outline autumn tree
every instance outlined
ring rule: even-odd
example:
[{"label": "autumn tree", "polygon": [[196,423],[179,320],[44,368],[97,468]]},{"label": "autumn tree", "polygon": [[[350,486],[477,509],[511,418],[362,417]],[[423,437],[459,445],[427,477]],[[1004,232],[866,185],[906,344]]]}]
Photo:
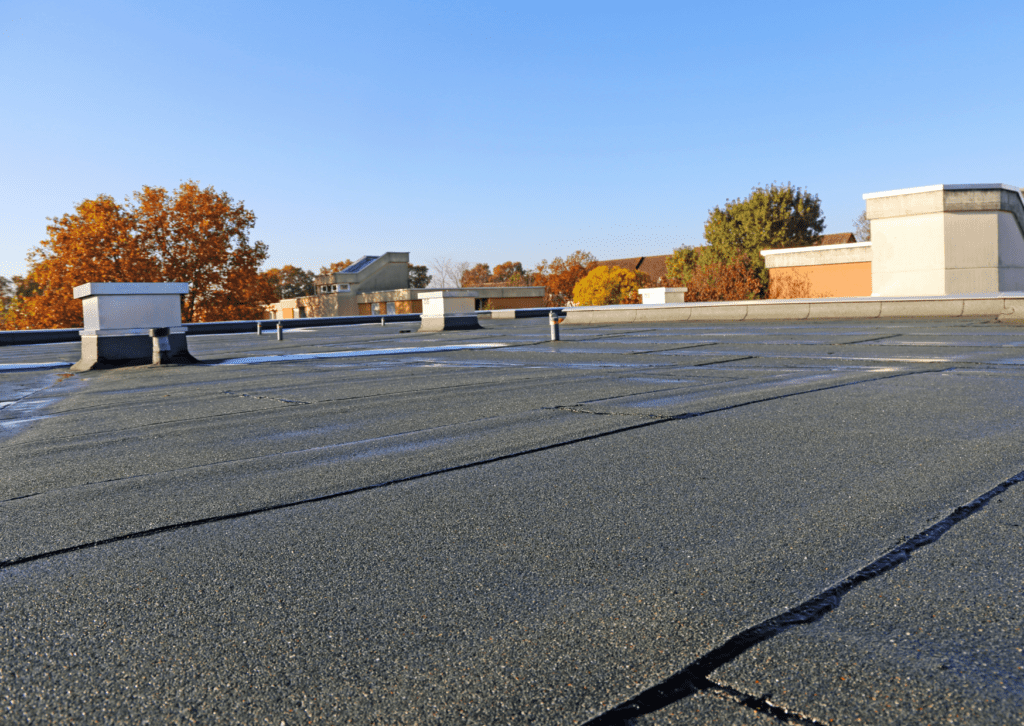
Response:
[{"label": "autumn tree", "polygon": [[409,263],[409,288],[420,289],[427,288],[431,281],[431,277],[428,273],[427,266],[416,266]]},{"label": "autumn tree", "polygon": [[525,271],[521,262],[517,261],[507,261],[495,266],[491,275],[490,282],[494,284],[499,284],[509,286],[531,285],[531,275]]},{"label": "autumn tree", "polygon": [[491,274],[490,265],[483,263],[479,263],[474,266],[463,271],[459,282],[461,287],[471,287],[489,283],[491,279]]},{"label": "autumn tree", "polygon": [[319,269],[318,275],[332,275],[336,272],[342,271],[353,264],[353,261],[349,259],[345,259],[345,260],[333,263],[323,266]]},{"label": "autumn tree", "polygon": [[313,295],[315,291],[314,284],[315,277],[314,273],[292,265],[285,265],[280,268],[273,268],[263,273],[274,289],[278,300],[295,298]]},{"label": "autumn tree", "polygon": [[133,194],[134,204],[128,210],[136,225],[136,235],[150,248],[158,266],[158,280],[190,282],[190,289],[183,301],[182,322],[262,318],[262,306],[273,301],[274,293],[270,283],[257,272],[268,255],[268,247],[262,242],[249,243],[249,232],[255,224],[255,215],[224,192],[218,192],[211,187],[203,189],[194,181],[187,181],[171,194],[161,187],[145,187]]},{"label": "autumn tree", "polygon": [[15,324],[23,328],[79,327],[83,324],[81,304],[72,297],[72,287],[88,282],[190,282],[190,291],[183,302],[183,322],[262,317],[262,306],[275,298],[271,284],[257,271],[268,255],[264,242],[249,243],[249,234],[256,216],[225,194],[189,181],[170,194],[160,187],[145,187],[121,204],[106,194],[80,203],[73,213],[50,219],[47,238],[29,252],[24,296],[20,299]]},{"label": "autumn tree", "polygon": [[686,301],[700,302],[754,299],[761,296],[763,291],[762,284],[749,258],[740,251],[724,257],[708,246],[693,248],[684,248],[686,252],[678,256],[675,265],[669,264],[669,272],[672,286],[687,287]]},{"label": "autumn tree", "polygon": [[136,233],[136,224],[131,214],[107,194],[80,202],[73,213],[50,219],[47,228],[48,237],[30,251],[27,257],[29,267],[27,277],[33,288],[33,292],[22,299],[15,323],[20,328],[57,328],[80,327],[82,323],[82,304],[73,298],[72,287],[89,282],[150,282],[163,280],[159,275],[159,266],[148,241]]},{"label": "autumn tree", "polygon": [[593,267],[573,288],[573,302],[578,305],[596,305],[635,304],[640,302],[639,289],[647,285],[649,280],[643,272],[615,267],[602,266]]},{"label": "autumn tree", "polygon": [[591,254],[582,250],[578,250],[564,259],[556,258],[549,262],[542,260],[533,276],[533,285],[543,285],[546,289],[546,305],[554,307],[564,305],[573,299],[573,292],[576,285],[588,272],[596,266],[596,258]]},{"label": "autumn tree", "polygon": [[466,265],[461,274],[459,281],[462,287],[470,287],[484,285],[500,285],[504,286],[529,285],[532,275],[524,270],[522,263],[517,261],[507,261],[496,266],[492,271],[489,265],[484,263],[479,263],[471,267]]}]

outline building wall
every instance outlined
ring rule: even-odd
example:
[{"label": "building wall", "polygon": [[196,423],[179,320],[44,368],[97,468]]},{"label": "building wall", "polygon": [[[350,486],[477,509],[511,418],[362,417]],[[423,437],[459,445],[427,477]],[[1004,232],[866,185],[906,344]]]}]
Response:
[{"label": "building wall", "polygon": [[275,303],[265,306],[263,315],[264,319],[291,319],[307,317],[307,311],[303,304],[304,298],[298,298],[296,299],[285,299]]},{"label": "building wall", "polygon": [[793,267],[778,267],[769,269],[770,289],[773,298],[790,299],[832,297],[853,297],[870,296],[872,292],[872,262],[852,262],[848,263],[817,265],[805,265]]},{"label": "building wall", "polygon": [[386,252],[359,272],[354,273],[336,272],[331,275],[317,276],[316,285],[331,284],[341,286],[347,286],[350,293],[361,293],[408,288],[409,280],[409,253]]},{"label": "building wall", "polygon": [[993,185],[939,185],[864,195],[874,249],[873,266],[873,296],[917,296],[1018,291],[1024,289],[1024,200],[1017,188],[997,184]]},{"label": "building wall", "polygon": [[[394,309],[394,314],[422,314],[422,301],[418,300],[403,300],[399,299],[392,302]],[[388,314],[387,309],[388,301],[382,301],[378,302],[359,302],[359,315],[383,315]]]},{"label": "building wall", "polygon": [[872,292],[872,278],[873,242],[863,242],[813,246],[761,251],[769,274],[769,296],[779,299],[870,296]]},{"label": "building wall", "polygon": [[945,294],[945,264],[944,213],[936,213],[871,220],[871,238],[873,249],[872,294],[876,296],[920,296]]},{"label": "building wall", "polygon": [[[475,310],[497,310],[542,307],[544,303],[544,288],[539,286],[499,287],[485,287],[457,288],[462,292],[470,292],[476,295]],[[360,315],[387,315],[387,305],[391,303],[393,312],[397,314],[415,313],[422,314],[423,304],[420,295],[440,291],[430,287],[427,289],[403,289],[376,291],[359,294],[358,310]]]}]

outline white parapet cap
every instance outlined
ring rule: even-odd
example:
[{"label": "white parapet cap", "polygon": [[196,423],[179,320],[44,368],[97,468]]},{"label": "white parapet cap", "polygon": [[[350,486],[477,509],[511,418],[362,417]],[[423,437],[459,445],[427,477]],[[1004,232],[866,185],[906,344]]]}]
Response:
[{"label": "white parapet cap", "polygon": [[428,292],[423,292],[418,294],[418,299],[438,299],[442,298],[477,297],[477,293],[471,290],[451,289],[444,289]]},{"label": "white parapet cap", "polygon": [[176,294],[180,295],[187,294],[189,289],[189,282],[172,282],[170,283],[86,283],[73,288],[73,297],[77,299],[94,296],[119,295],[167,295]]},{"label": "white parapet cap", "polygon": [[869,242],[846,243],[789,248],[785,248],[765,250],[761,250],[760,254],[766,257],[772,255],[794,253],[851,249],[871,247],[873,243]]},{"label": "white parapet cap", "polygon": [[870,193],[862,195],[863,200],[872,199],[947,190],[956,191],[995,189],[1002,189],[1018,193],[1022,193],[1018,187],[999,183],[991,183],[987,184],[942,184]]}]

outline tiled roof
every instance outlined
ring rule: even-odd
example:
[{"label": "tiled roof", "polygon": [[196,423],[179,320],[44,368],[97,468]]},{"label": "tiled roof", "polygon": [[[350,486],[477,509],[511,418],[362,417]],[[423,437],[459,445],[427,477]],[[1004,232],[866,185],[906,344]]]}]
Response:
[{"label": "tiled roof", "polygon": [[821,239],[816,245],[828,245],[841,244],[856,243],[855,235],[851,232],[845,232],[843,233],[839,233],[822,235]]},{"label": "tiled roof", "polygon": [[597,261],[598,266],[617,267],[629,270],[637,270],[643,272],[649,277],[651,284],[663,283],[667,278],[667,271],[666,262],[669,255],[652,256],[625,258]]}]

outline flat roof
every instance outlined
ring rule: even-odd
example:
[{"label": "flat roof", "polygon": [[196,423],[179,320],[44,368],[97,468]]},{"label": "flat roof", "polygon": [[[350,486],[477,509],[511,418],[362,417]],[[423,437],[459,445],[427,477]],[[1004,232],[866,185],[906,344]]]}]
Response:
[{"label": "flat roof", "polygon": [[192,336],[188,346],[203,366],[130,368],[77,374],[25,365],[76,360],[75,343],[0,347],[0,388],[0,721],[204,721],[288,723],[616,723],[647,714],[646,723],[732,724],[792,713],[812,722],[939,722],[1014,723],[1023,711],[1020,562],[1024,547],[1024,328],[980,319],[705,322],[562,327],[560,342],[550,342],[548,319],[482,320],[483,330],[421,334],[409,323],[287,329],[283,340],[250,334]]}]

